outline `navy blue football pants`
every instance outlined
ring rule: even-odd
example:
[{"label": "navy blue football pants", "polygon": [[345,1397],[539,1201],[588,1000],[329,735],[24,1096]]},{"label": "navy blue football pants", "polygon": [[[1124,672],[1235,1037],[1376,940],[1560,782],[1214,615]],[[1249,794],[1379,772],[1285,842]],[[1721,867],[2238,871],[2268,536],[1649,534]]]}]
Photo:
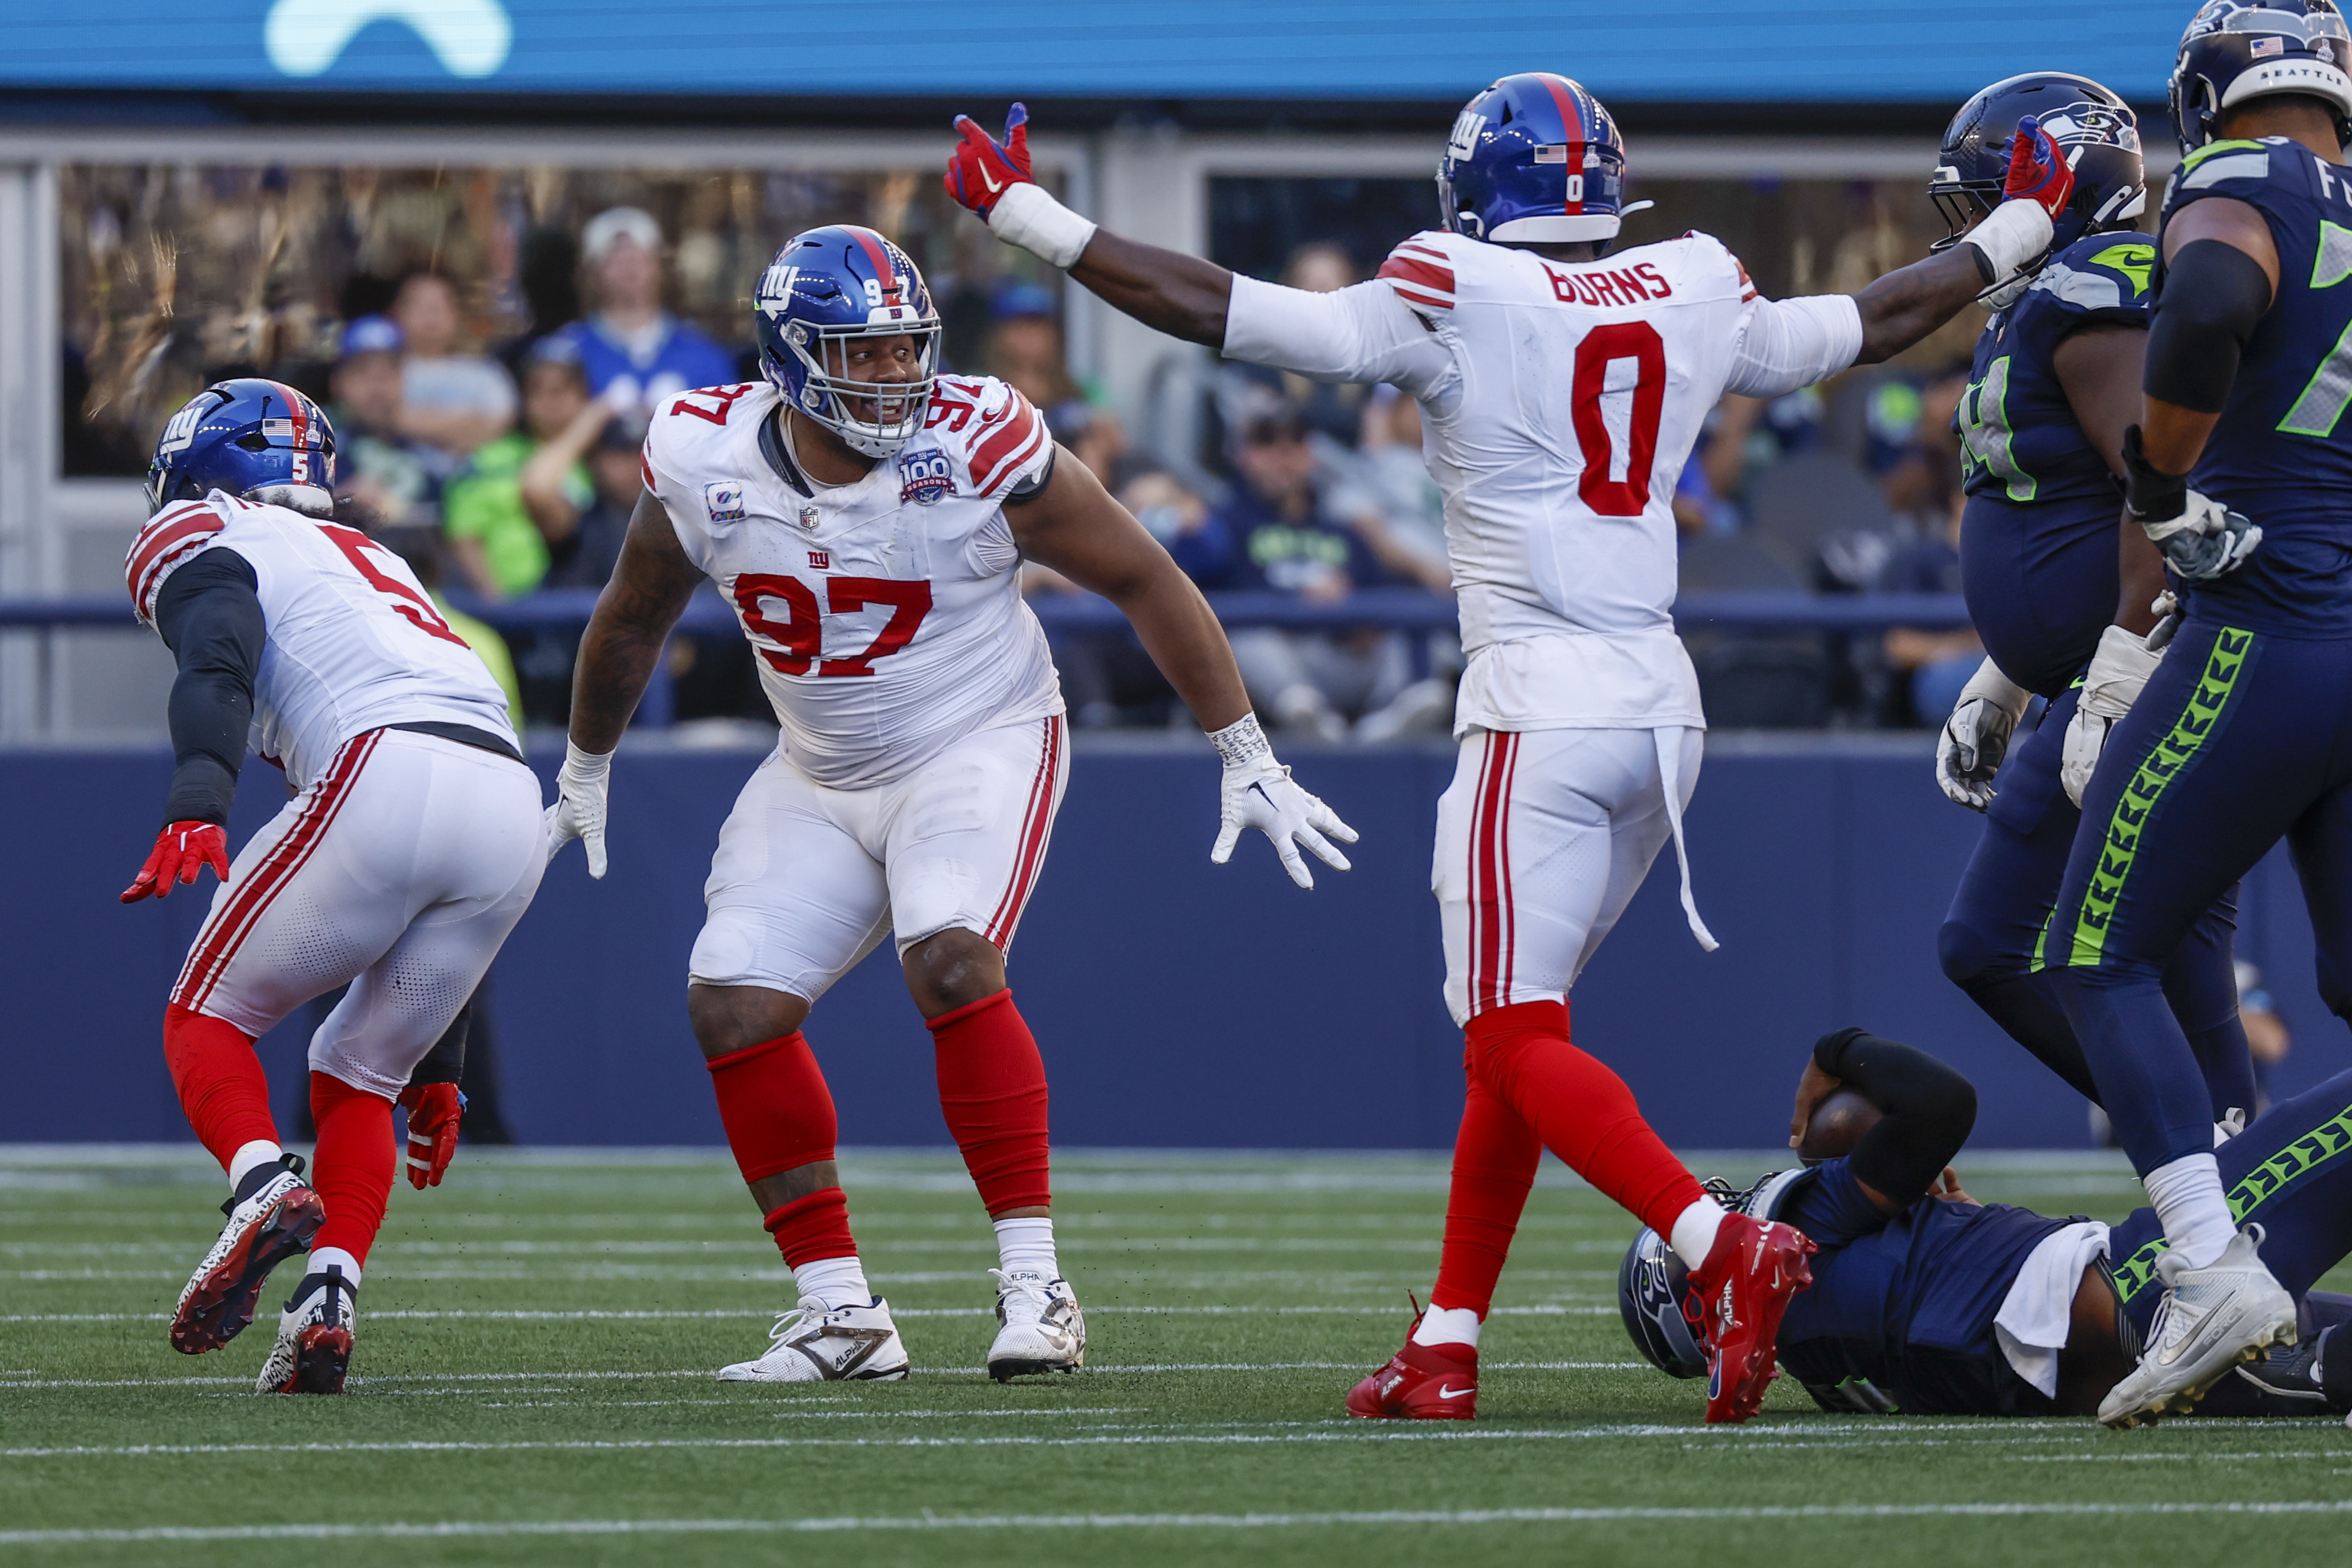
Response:
[{"label": "navy blue football pants", "polygon": [[[1937,944],[1944,972],[2009,1034],[2089,1100],[2101,1100],[2093,1075],[2041,957],[2041,945],[2063,883],[2081,813],[2064,793],[2059,776],[2064,733],[2080,695],[2076,688],[2049,704],[2038,727],[2021,735],[2001,766],[1984,829],[1956,892]],[[2190,1045],[2207,1086],[2213,1119],[2238,1106],[2252,1113],[2256,1102],[2252,1068],[2239,1015],[2233,949],[2237,889],[2232,885],[2200,917],[2160,973],[2163,994]]]},{"label": "navy blue football pants", "polygon": [[2109,742],[2084,799],[2083,818],[2042,952],[2120,1143],[2140,1174],[2211,1148],[2211,1100],[2193,1049],[2163,994],[2163,969],[2208,909],[2284,836],[2289,842],[2314,926],[2321,996],[2340,1017],[2352,1006],[2352,641],[2294,639],[2239,630],[2192,615]]},{"label": "navy blue football pants", "polygon": [[[2272,1109],[2217,1152],[2221,1181],[2235,1219],[2264,1227],[2262,1258],[2284,1288],[2298,1299],[2301,1340],[2352,1319],[2352,1298],[2310,1290],[2311,1285],[2352,1252],[2352,1071],[2347,1071]],[[2137,1323],[2145,1342],[2162,1295],[2154,1265],[2167,1246],[2155,1210],[2143,1207],[2112,1228],[2109,1253],[2124,1310]],[[2251,1386],[2234,1379],[2224,1381],[2199,1407],[2203,1415],[2308,1413],[2273,1410]]]}]

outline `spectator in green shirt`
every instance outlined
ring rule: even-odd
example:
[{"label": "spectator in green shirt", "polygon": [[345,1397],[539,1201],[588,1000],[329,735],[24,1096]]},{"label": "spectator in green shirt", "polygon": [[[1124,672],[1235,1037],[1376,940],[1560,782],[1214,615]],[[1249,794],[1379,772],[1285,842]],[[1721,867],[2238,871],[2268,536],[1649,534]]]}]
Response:
[{"label": "spectator in green shirt", "polygon": [[582,512],[595,499],[592,480],[582,461],[614,415],[610,404],[590,399],[576,347],[565,339],[547,338],[533,345],[524,362],[521,428],[484,445],[445,487],[444,527],[465,583],[485,598],[502,601],[530,592],[541,585],[551,565],[574,548]]}]

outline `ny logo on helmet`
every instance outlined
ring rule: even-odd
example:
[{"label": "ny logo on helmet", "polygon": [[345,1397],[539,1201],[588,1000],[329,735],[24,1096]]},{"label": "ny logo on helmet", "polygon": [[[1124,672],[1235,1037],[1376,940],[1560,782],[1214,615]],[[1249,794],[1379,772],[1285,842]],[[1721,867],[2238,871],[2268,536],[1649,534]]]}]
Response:
[{"label": "ny logo on helmet", "polygon": [[1447,146],[1448,154],[1454,159],[1467,159],[1475,151],[1477,140],[1486,122],[1486,116],[1465,109],[1458,116],[1452,129]]},{"label": "ny logo on helmet", "polygon": [[770,267],[762,276],[755,298],[755,309],[772,316],[780,314],[789,306],[794,284],[800,270],[797,267],[777,264]]},{"label": "ny logo on helmet", "polygon": [[175,413],[166,426],[157,447],[157,455],[181,452],[189,447],[204,417],[220,401],[208,392],[189,402]]}]

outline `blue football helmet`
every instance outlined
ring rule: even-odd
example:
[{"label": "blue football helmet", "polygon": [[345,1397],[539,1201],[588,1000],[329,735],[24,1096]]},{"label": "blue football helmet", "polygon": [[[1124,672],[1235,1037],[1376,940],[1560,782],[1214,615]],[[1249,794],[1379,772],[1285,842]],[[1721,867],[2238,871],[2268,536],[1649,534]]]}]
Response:
[{"label": "blue football helmet", "polygon": [[[784,245],[759,283],[754,302],[754,332],[762,372],[800,413],[832,431],[856,451],[873,457],[892,456],[921,430],[935,382],[941,322],[918,268],[903,251],[875,230],[838,224],[806,231]],[[848,345],[858,340],[907,337],[916,338],[920,375],[911,382],[888,383],[856,381],[849,375]]]},{"label": "blue football helmet", "polygon": [[245,499],[283,506],[322,519],[332,514],[336,442],[331,423],[311,398],[281,382],[259,378],[243,378],[211,384],[179,410],[168,423],[155,448],[145,484],[151,514],[175,501],[201,498],[215,488]]},{"label": "blue football helmet", "polygon": [[2035,115],[2066,156],[2077,180],[2074,195],[2053,225],[2053,253],[2089,234],[2130,226],[2147,206],[2144,165],[2136,114],[2117,94],[2087,78],[2062,72],[2036,72],[2008,78],[1978,92],[1960,108],[1944,135],[1937,165],[1927,189],[1950,231],[1931,248],[1940,252],[1960,242],[1966,229],[2000,203],[2017,123],[2026,115]]},{"label": "blue football helmet", "polygon": [[1580,84],[1553,73],[1524,73],[1502,78],[1469,101],[1456,118],[1437,175],[1443,227],[1472,237],[1500,243],[1569,243],[1613,239],[1620,230],[1625,168],[1624,145],[1611,115]]},{"label": "blue football helmet", "polygon": [[2219,124],[2225,112],[2260,97],[2294,94],[2315,98],[2334,109],[2339,143],[2352,140],[2352,36],[2334,0],[2212,0],[2196,14],[2179,42],[2168,98],[2184,157],[2220,137]]},{"label": "blue football helmet", "polygon": [[1706,1358],[1692,1304],[1688,1269],[1654,1229],[1643,1228],[1629,1249],[1621,1264],[1618,1284],[1620,1312],[1629,1335],[1643,1357],[1658,1369],[1678,1378],[1695,1378],[1706,1375]]}]

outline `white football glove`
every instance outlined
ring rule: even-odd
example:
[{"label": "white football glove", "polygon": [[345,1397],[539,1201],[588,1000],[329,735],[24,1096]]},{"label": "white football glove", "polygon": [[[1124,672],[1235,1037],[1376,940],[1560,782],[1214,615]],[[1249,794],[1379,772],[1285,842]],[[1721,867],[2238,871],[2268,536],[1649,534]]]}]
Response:
[{"label": "white football glove", "polygon": [[2015,727],[2031,700],[2031,694],[2009,680],[1989,655],[1963,689],[1939,738],[1936,760],[1936,778],[1946,797],[1956,803],[1981,812],[1987,809],[1995,792],[1989,787],[2003,759]]},{"label": "white football glove", "polygon": [[1221,789],[1221,827],[1210,856],[1214,864],[1226,864],[1244,829],[1255,828],[1265,833],[1292,879],[1302,889],[1313,889],[1314,879],[1297,846],[1303,844],[1328,865],[1344,872],[1351,868],[1349,859],[1329,840],[1353,844],[1360,835],[1318,799],[1294,783],[1288,768],[1276,763],[1255,713],[1211,735],[1224,763]]},{"label": "white football glove", "polygon": [[557,800],[546,810],[547,852],[551,862],[562,846],[576,838],[583,841],[590,876],[602,880],[608,867],[604,833],[607,795],[612,755],[590,753],[567,741],[567,757],[557,777]]},{"label": "white football glove", "polygon": [[[2060,779],[2068,798],[2079,807],[2114,725],[2127,713],[2162,658],[2162,644],[2150,648],[2149,639],[2117,625],[2107,626],[2084,677],[2078,706],[2064,736]],[[2169,629],[2160,622],[2158,633]]]}]

